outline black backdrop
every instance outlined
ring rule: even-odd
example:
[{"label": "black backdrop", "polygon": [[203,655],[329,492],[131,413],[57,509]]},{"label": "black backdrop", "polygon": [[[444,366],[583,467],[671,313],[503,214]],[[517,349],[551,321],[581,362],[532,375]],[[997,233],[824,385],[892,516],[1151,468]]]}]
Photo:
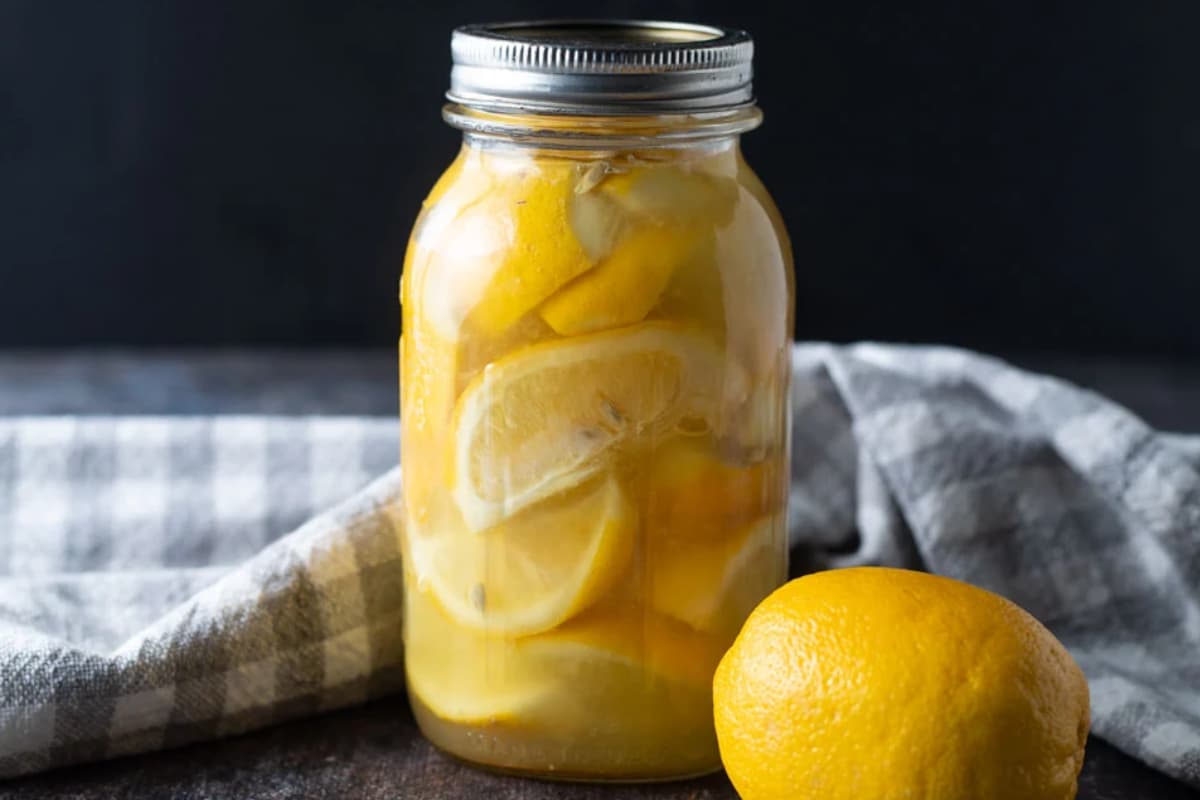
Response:
[{"label": "black backdrop", "polygon": [[1136,352],[1200,358],[1200,196],[1199,3],[1060,2],[1021,3],[763,2],[506,2],[435,3],[233,0],[181,1],[0,0],[0,345],[389,344],[398,330],[395,290],[404,240],[421,198],[456,147],[456,135],[439,121],[451,26],[467,21],[579,14],[686,18],[747,27],[759,42],[757,86],[767,125],[747,138],[746,150],[784,210],[799,257],[797,333],[806,338],[936,340],[1006,351]]}]

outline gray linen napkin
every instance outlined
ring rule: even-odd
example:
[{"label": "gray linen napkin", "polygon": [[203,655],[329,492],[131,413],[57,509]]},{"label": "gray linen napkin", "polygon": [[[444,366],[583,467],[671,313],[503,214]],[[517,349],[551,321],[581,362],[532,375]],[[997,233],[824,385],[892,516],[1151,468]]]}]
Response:
[{"label": "gray linen napkin", "polygon": [[[389,419],[213,418],[0,418],[0,776],[215,737],[393,692],[402,686],[398,544],[389,509],[398,489],[396,427]],[[1012,598],[1048,625],[1068,646],[1089,676],[1096,734],[1161,770],[1200,788],[1200,439],[1159,434],[1105,399],[1052,379],[1025,373],[985,357],[946,348],[803,345],[794,351],[792,533],[793,573],[866,563],[919,567],[970,581]]]}]

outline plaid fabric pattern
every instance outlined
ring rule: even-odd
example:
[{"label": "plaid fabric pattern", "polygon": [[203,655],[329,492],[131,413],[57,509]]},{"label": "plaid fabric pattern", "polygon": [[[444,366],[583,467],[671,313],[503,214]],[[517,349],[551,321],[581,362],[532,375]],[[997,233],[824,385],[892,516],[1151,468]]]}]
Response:
[{"label": "plaid fabric pattern", "polygon": [[396,425],[386,419],[210,418],[16,418],[0,421],[0,774],[5,776],[231,734],[393,692],[402,686],[399,545],[387,508],[397,486],[394,474],[371,482],[394,466],[399,451]]},{"label": "plaid fabric pattern", "polygon": [[[208,418],[17,418],[0,421],[0,776],[242,731],[397,690],[401,683],[399,547],[390,512],[398,489],[396,425],[385,419]],[[1012,598],[1048,625],[1068,646],[1090,678],[1095,733],[1172,776],[1200,787],[1200,438],[1162,435],[1098,395],[973,354],[944,348],[805,345],[794,352],[793,484],[790,513],[794,573],[873,562],[921,568],[964,579]]]}]

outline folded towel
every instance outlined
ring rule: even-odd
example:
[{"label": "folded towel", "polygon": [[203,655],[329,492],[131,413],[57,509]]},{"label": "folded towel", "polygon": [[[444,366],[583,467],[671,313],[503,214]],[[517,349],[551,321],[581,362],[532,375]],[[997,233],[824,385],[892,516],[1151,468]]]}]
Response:
[{"label": "folded towel", "polygon": [[[225,735],[395,692],[402,687],[399,546],[391,512],[398,489],[396,424],[374,418],[168,417],[0,417],[0,777]],[[1165,772],[1200,788],[1200,438],[1161,435],[1101,396],[973,354],[944,348],[803,345],[794,352],[793,478],[790,515],[793,573],[867,563],[917,567],[963,579],[1010,597],[1044,622],[1072,650],[1091,682],[1095,734]]]}]

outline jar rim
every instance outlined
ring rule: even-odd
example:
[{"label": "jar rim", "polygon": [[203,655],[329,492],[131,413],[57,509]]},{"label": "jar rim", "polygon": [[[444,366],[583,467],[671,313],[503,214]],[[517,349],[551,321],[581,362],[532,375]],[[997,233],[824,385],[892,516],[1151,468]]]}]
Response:
[{"label": "jar rim", "polygon": [[448,103],[443,108],[443,118],[450,125],[473,137],[500,139],[553,148],[600,149],[675,147],[689,143],[733,137],[757,128],[762,123],[762,110],[752,104],[724,110],[707,112],[600,116],[596,114],[571,115],[488,111],[456,103]]},{"label": "jar rim", "polygon": [[730,110],[753,105],[752,73],[753,39],[743,30],[682,22],[588,19],[545,20],[469,25],[456,28],[451,37],[452,69],[448,101],[483,111],[578,115],[631,115]]}]

